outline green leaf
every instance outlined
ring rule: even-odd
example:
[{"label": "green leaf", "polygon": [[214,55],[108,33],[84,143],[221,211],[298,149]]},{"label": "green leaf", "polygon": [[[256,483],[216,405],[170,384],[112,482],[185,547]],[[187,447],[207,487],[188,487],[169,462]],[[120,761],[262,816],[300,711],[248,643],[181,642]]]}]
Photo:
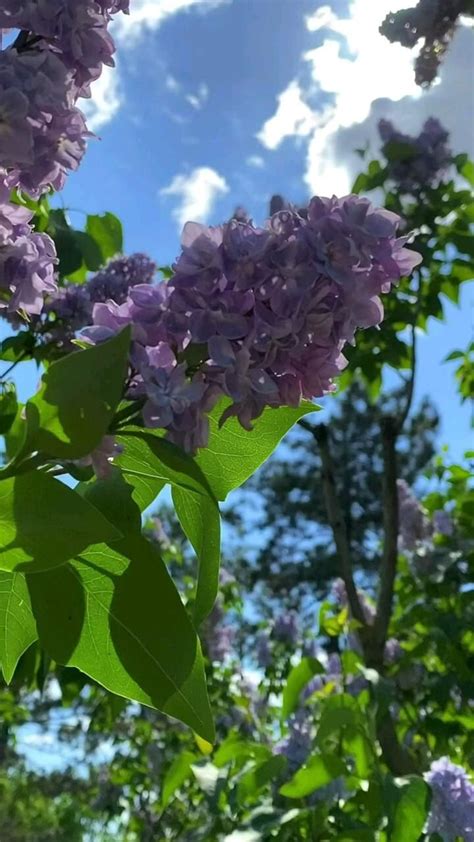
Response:
[{"label": "green leaf", "polygon": [[229,492],[243,484],[271,454],[283,437],[299,419],[309,413],[318,411],[319,407],[305,401],[299,408],[267,408],[255,422],[252,431],[245,431],[235,417],[229,418],[220,429],[219,420],[227,405],[219,404],[210,415],[210,434],[209,445],[198,453],[195,460],[205,475],[216,497],[223,501]]},{"label": "green leaf", "polygon": [[118,528],[123,535],[130,533],[141,533],[141,515],[140,510],[133,498],[133,487],[125,479],[119,469],[113,468],[107,478],[79,484],[75,489],[79,494],[102,513],[107,519]]},{"label": "green leaf", "polygon": [[120,539],[121,534],[99,511],[66,485],[43,473],[38,471],[20,475],[0,482],[0,570],[12,572],[16,570],[34,571],[44,571],[62,564],[72,557],[86,549],[89,545]]},{"label": "green leaf", "polygon": [[105,261],[104,260],[101,249],[95,239],[89,234],[85,232],[77,231],[75,233],[75,240],[81,252],[86,269],[94,272],[100,269],[103,265]]},{"label": "green leaf", "polygon": [[342,760],[333,755],[325,754],[320,754],[311,758],[306,765],[297,771],[290,781],[283,785],[280,789],[280,794],[290,798],[302,798],[310,794],[316,790],[328,784],[335,779],[346,774],[346,768]]},{"label": "green leaf", "polygon": [[89,215],[87,218],[86,231],[94,240],[100,249],[104,262],[122,252],[123,250],[123,235],[122,222],[113,214],[109,212],[102,215]]},{"label": "green leaf", "polygon": [[293,667],[288,677],[286,685],[283,691],[282,708],[282,717],[287,718],[298,706],[300,694],[303,689],[314,676],[326,672],[323,666],[316,658],[310,657],[306,657],[301,660],[299,664]]},{"label": "green leaf", "polygon": [[356,699],[346,693],[326,699],[321,715],[317,735],[317,742],[319,744],[334,733],[346,727],[358,727],[361,723],[361,711]]},{"label": "green leaf", "polygon": [[222,767],[234,762],[238,762],[241,766],[251,758],[255,758],[259,760],[268,759],[271,755],[270,749],[265,745],[248,740],[242,740],[238,734],[234,733],[227,737],[214,754],[213,761],[217,767]]},{"label": "green leaf", "polygon": [[39,575],[28,575],[27,580],[41,644],[53,660],[60,664],[77,668],[115,694],[158,709],[184,722],[206,740],[213,742],[214,731],[207,693],[202,655],[198,638],[176,589],[156,548],[140,535],[130,534],[112,549],[104,545],[96,546],[57,570]]},{"label": "green leaf", "polygon": [[[119,463],[125,475],[130,476],[137,475],[147,477],[154,481],[158,480],[204,496],[212,495],[209,483],[195,460],[189,456],[180,448],[172,443],[165,440],[161,434],[139,428],[127,428],[122,431],[120,441],[124,447],[124,453],[120,458]],[[129,458],[128,441],[139,439],[142,443],[139,453],[135,451],[131,459]]]},{"label": "green leaf", "polygon": [[106,342],[91,348],[73,353],[51,365],[43,378],[43,384],[40,390],[27,405],[27,415],[30,445],[46,454],[60,458],[75,459],[88,455],[96,448],[106,433],[122,395],[128,362],[128,351],[131,331],[127,328]]},{"label": "green leaf", "polygon": [[18,410],[18,403],[15,385],[12,383],[0,383],[0,435],[4,435],[8,433],[14,423]]},{"label": "green leaf", "polygon": [[37,638],[36,625],[32,611],[29,594],[24,575],[20,573],[12,573],[0,572],[0,662],[5,682],[9,684],[12,679],[19,660],[23,654]]},{"label": "green leaf", "polygon": [[[141,496],[148,506],[165,483],[171,483],[173,490],[173,501],[183,529],[196,553],[199,565],[194,615],[195,620],[198,624],[210,613],[218,591],[220,552],[220,518],[218,505],[204,475],[194,460],[177,447],[153,432],[130,428],[118,439],[124,445],[124,451],[119,460],[120,466],[128,481],[140,480],[147,484]],[[150,485],[153,490],[151,494],[146,493]]]},{"label": "green leaf", "polygon": [[281,755],[274,755],[269,758],[256,764],[249,770],[243,774],[239,781],[237,789],[237,800],[242,804],[250,797],[255,797],[260,791],[265,786],[281,774],[287,766],[287,759]]},{"label": "green leaf", "polygon": [[165,809],[177,791],[192,773],[191,765],[197,760],[196,755],[188,751],[184,751],[176,757],[167,771],[164,776],[162,788],[161,805],[163,809]]},{"label": "green leaf", "polygon": [[468,159],[461,167],[459,171],[462,176],[474,187],[474,163]]},{"label": "green leaf", "polygon": [[166,480],[156,472],[150,471],[149,459],[150,455],[150,447],[146,440],[139,437],[118,435],[117,441],[123,448],[123,453],[114,461],[122,470],[129,485],[133,487],[132,497],[142,512],[153,503],[160,492],[166,484]]},{"label": "green leaf", "polygon": [[175,486],[172,491],[172,496],[178,518],[184,531],[195,551],[199,563],[198,572],[196,594],[193,610],[194,621],[197,625],[208,616],[212,609],[218,592],[219,582],[220,552],[220,515],[217,503],[213,497],[196,494]]},{"label": "green leaf", "polygon": [[389,838],[390,842],[418,842],[424,826],[428,813],[430,801],[430,788],[421,778],[411,777],[408,783],[401,790],[400,797],[395,812],[392,831]]},{"label": "green leaf", "polygon": [[0,359],[9,362],[16,362],[21,359],[30,357],[35,344],[35,338],[29,331],[20,331],[17,335],[4,339],[0,344]]}]

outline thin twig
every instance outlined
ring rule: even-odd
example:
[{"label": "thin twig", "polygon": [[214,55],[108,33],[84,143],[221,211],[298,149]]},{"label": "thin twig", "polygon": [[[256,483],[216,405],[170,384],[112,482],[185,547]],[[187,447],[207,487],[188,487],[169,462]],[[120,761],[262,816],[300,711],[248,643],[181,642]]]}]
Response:
[{"label": "thin twig", "polygon": [[311,433],[319,445],[322,463],[323,489],[328,518],[332,530],[341,568],[341,574],[345,584],[349,605],[353,618],[365,628],[366,622],[353,577],[351,551],[343,512],[337,495],[335,479],[335,470],[330,448],[328,431],[325,425],[314,426],[303,420],[299,420],[299,425]]},{"label": "thin twig", "polygon": [[16,361],[11,364],[2,374],[0,379],[5,379],[26,356],[28,352],[24,351],[19,355],[19,356]]},{"label": "thin twig", "polygon": [[383,478],[383,517],[384,539],[383,552],[380,569],[380,588],[377,606],[377,611],[374,625],[375,639],[381,656],[387,635],[388,628],[391,616],[398,555],[398,509],[396,444],[399,426],[397,419],[391,416],[386,416],[382,421],[381,425],[384,469]]}]

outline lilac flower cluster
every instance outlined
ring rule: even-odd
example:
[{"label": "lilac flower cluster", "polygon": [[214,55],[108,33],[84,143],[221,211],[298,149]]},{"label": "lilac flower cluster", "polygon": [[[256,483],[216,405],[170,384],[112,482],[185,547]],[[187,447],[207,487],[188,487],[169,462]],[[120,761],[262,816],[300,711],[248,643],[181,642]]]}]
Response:
[{"label": "lilac flower cluster", "polygon": [[430,770],[425,776],[432,790],[433,796],[428,824],[428,833],[438,833],[445,842],[454,842],[458,837],[467,842],[474,842],[474,785],[470,780],[464,768],[451,762],[446,756],[432,763]]},{"label": "lilac flower cluster", "polygon": [[114,436],[106,435],[95,450],[89,455],[80,459],[75,462],[78,466],[87,467],[92,467],[97,478],[104,479],[110,475],[111,465],[115,456],[119,455],[122,451],[122,447],[116,443]]},{"label": "lilac flower cluster", "polygon": [[301,767],[307,760],[312,747],[314,736],[314,727],[310,716],[308,710],[302,708],[295,713],[291,718],[289,725],[289,732],[287,736],[278,743],[275,748],[275,753],[283,755],[287,758],[290,772],[292,772]]},{"label": "lilac flower cluster", "polygon": [[332,380],[347,363],[341,353],[346,342],[353,342],[356,328],[377,325],[384,315],[379,296],[420,263],[420,255],[405,248],[406,238],[396,238],[399,216],[373,207],[369,201],[353,195],[340,199],[312,198],[305,214],[295,211],[278,211],[262,229],[234,220],[213,229],[190,222],[184,228],[181,251],[169,283],[153,287],[140,285],[132,288],[124,305],[111,302],[94,306],[94,325],[86,334],[91,341],[101,341],[131,322],[135,341],[131,359],[134,377],[131,395],[145,400],[143,414],[146,425],[166,428],[170,438],[190,452],[207,444],[208,431],[207,412],[224,396],[228,403],[220,422],[234,414],[246,430],[266,407],[297,406],[302,398],[311,399],[334,389]]},{"label": "lilac flower cluster", "polygon": [[[53,3],[46,0],[0,0],[0,35],[2,29],[21,30],[13,44],[0,52],[0,125],[2,141],[0,148],[0,262],[6,267],[1,276],[2,289],[14,294],[7,304],[9,312],[19,310],[38,315],[44,294],[52,291],[55,254],[52,242],[45,234],[36,234],[27,226],[32,215],[21,216],[9,200],[10,191],[15,188],[36,198],[49,189],[62,189],[68,173],[77,169],[85,151],[88,133],[84,117],[76,105],[77,97],[90,95],[90,83],[99,76],[104,63],[113,64],[114,45],[107,29],[112,13],[128,10],[128,0],[59,0]],[[14,230],[4,235],[5,226]]]},{"label": "lilac flower cluster", "polygon": [[59,56],[73,83],[76,96],[88,96],[90,92],[90,83],[100,76],[103,64],[113,66],[114,43],[107,29],[113,13],[129,11],[129,0],[70,0],[58,0],[54,3],[42,0],[2,0],[0,11],[0,27],[22,30],[26,35],[26,40],[21,45],[22,52],[31,45],[30,49],[53,52]]},{"label": "lilac flower cluster", "polygon": [[48,296],[44,308],[45,315],[49,317],[53,314],[56,321],[51,328],[51,337],[57,340],[59,336],[70,337],[91,322],[94,304],[111,300],[121,305],[127,298],[130,288],[139,285],[151,284],[157,269],[156,264],[148,257],[140,252],[131,255],[114,259],[82,285],[70,283],[58,289]]},{"label": "lilac flower cluster", "polygon": [[34,233],[29,223],[33,214],[25,208],[8,203],[8,189],[0,182],[0,309],[6,308],[10,312],[22,310],[29,314],[39,314],[42,310],[44,293],[52,293],[56,288],[54,277],[54,266],[56,262],[54,243],[47,235]]},{"label": "lilac flower cluster", "polygon": [[[390,178],[395,181],[400,191],[417,194],[420,189],[427,186],[435,186],[447,170],[452,160],[452,154],[447,144],[449,136],[447,131],[436,118],[430,118],[424,123],[421,133],[416,137],[412,137],[399,132],[390,121],[384,119],[380,120],[378,125],[379,133],[383,143],[382,151],[387,154],[387,168]],[[390,147],[394,148],[394,144],[399,147],[401,153],[393,154]]]},{"label": "lilac flower cluster", "polygon": [[298,638],[299,630],[297,616],[294,611],[287,611],[277,617],[274,623],[272,632],[273,636],[277,641],[288,644],[295,644]]},{"label": "lilac flower cluster", "polygon": [[399,538],[400,548],[407,551],[416,550],[421,544],[430,540],[435,534],[451,536],[454,530],[453,522],[448,512],[441,510],[434,512],[432,520],[429,520],[422,506],[404,479],[399,479],[397,483],[399,507]]}]

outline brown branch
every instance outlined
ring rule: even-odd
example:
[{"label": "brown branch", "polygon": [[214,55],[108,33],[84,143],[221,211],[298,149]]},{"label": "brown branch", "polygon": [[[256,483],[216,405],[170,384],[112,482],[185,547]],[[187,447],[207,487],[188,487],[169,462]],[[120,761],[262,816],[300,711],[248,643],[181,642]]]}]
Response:
[{"label": "brown branch", "polygon": [[383,418],[381,423],[384,468],[383,479],[383,517],[384,539],[383,552],[380,569],[380,585],[374,629],[374,636],[379,655],[381,660],[391,616],[398,555],[398,509],[396,445],[398,430],[398,419],[388,416]]},{"label": "brown branch", "polygon": [[337,550],[341,569],[341,575],[345,584],[350,609],[353,617],[365,628],[366,622],[353,577],[351,551],[343,512],[338,499],[335,480],[335,470],[330,448],[328,431],[325,425],[313,426],[304,420],[300,420],[298,425],[311,433],[319,445],[322,464],[323,489],[327,513]]},{"label": "brown branch", "polygon": [[377,737],[381,747],[384,760],[394,776],[403,776],[419,772],[416,762],[407,751],[399,742],[394,722],[391,714],[388,710],[381,715],[376,727]]}]

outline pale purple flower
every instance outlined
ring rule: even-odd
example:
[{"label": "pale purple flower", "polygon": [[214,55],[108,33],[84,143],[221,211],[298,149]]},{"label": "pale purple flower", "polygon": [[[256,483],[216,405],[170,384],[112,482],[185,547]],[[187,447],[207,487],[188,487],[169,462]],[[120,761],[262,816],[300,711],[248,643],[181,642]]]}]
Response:
[{"label": "pale purple flower", "polygon": [[117,304],[123,304],[131,287],[143,284],[151,284],[157,268],[155,263],[147,256],[139,253],[128,256],[120,257],[111,261],[88,281],[87,285],[88,293],[92,302],[104,302],[111,298]]},{"label": "pale purple flower", "polygon": [[399,515],[399,541],[402,549],[410,551],[415,549],[418,543],[424,540],[430,536],[431,531],[429,522],[425,515],[422,507],[404,479],[397,480]]},{"label": "pale purple flower", "polygon": [[44,298],[48,293],[52,293],[56,290],[55,277],[56,254],[54,244],[50,237],[45,234],[34,233],[29,223],[32,215],[27,209],[8,203],[8,191],[0,182],[0,294],[0,308],[5,308],[10,312],[23,311],[29,314],[39,314],[42,310]]},{"label": "pale purple flower", "polygon": [[276,618],[273,627],[272,634],[275,639],[280,642],[290,644],[295,644],[298,638],[299,628],[297,617],[294,611],[287,611]]},{"label": "pale purple flower", "polygon": [[275,753],[284,755],[287,759],[290,772],[293,772],[300,767],[306,762],[311,751],[314,735],[312,720],[307,710],[301,708],[291,719],[289,725],[289,732],[287,736],[278,743],[275,748]]},{"label": "pale purple flower", "polygon": [[258,666],[263,669],[268,668],[272,662],[272,652],[268,633],[264,631],[260,631],[257,635],[255,640],[256,646],[256,657]]},{"label": "pale purple flower", "polygon": [[433,796],[427,829],[427,833],[438,833],[445,842],[454,842],[459,837],[466,842],[474,842],[474,785],[470,780],[464,768],[451,762],[446,756],[431,764],[430,771],[424,776],[432,790]]},{"label": "pale purple flower", "polygon": [[449,513],[443,510],[436,510],[433,515],[433,524],[434,532],[448,537],[453,535],[454,529],[453,521]]},{"label": "pale purple flower", "polygon": [[[285,210],[274,215],[263,229],[234,219],[216,229],[190,222],[184,227],[181,252],[168,283],[132,286],[124,304],[103,303],[94,308],[94,328],[87,328],[87,336],[98,341],[131,321],[134,344],[131,361],[135,372],[132,394],[148,396],[143,415],[147,424],[166,428],[171,439],[190,450],[207,444],[207,413],[223,395],[230,399],[219,423],[234,415],[247,430],[266,407],[297,406],[303,398],[312,399],[336,388],[332,381],[346,364],[342,351],[346,342],[353,342],[356,328],[377,325],[384,315],[379,295],[385,293],[419,262],[420,256],[404,247],[406,240],[395,237],[399,218],[387,211],[375,209],[367,200],[350,195],[342,199],[312,199],[307,211]],[[154,360],[152,348],[166,343],[174,355],[176,364],[166,367]]]},{"label": "pale purple flower", "polygon": [[90,455],[74,461],[78,465],[84,467],[92,466],[95,474],[98,479],[106,479],[111,475],[113,459],[122,452],[123,448],[115,442],[115,436],[105,435],[96,449]]},{"label": "pale purple flower", "polygon": [[387,639],[384,649],[384,659],[387,664],[393,664],[401,658],[403,654],[403,650],[398,640],[392,637]]}]

